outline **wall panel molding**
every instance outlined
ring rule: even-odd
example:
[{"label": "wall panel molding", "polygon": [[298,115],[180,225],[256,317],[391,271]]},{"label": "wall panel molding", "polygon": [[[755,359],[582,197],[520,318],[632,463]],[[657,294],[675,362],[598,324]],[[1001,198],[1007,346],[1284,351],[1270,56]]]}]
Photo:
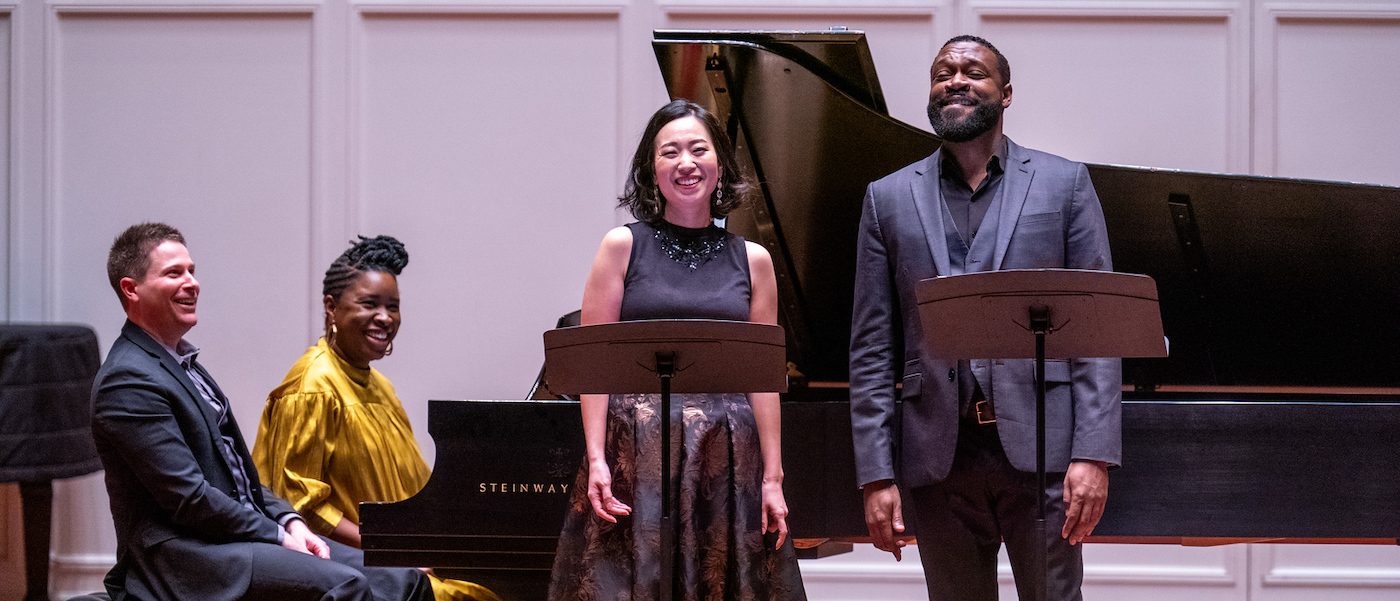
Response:
[{"label": "wall panel molding", "polygon": [[57,16],[73,14],[144,15],[167,14],[193,15],[206,14],[217,15],[232,14],[311,14],[320,9],[321,3],[301,2],[293,2],[273,4],[262,1],[243,3],[225,1],[220,3],[200,4],[182,0],[178,2],[147,2],[132,4],[113,4],[109,2],[86,2],[67,0],[65,2],[50,4],[51,11]]},{"label": "wall panel molding", "polygon": [[1276,568],[1263,575],[1263,585],[1271,587],[1303,587],[1312,588],[1335,587],[1360,588],[1387,588],[1400,589],[1400,568],[1353,568],[1349,569],[1309,568],[1294,567],[1292,568]]},{"label": "wall panel molding", "polygon": [[[1239,584],[1241,576],[1228,563],[1209,567],[1167,564],[1145,565],[1115,565],[1086,563],[1084,577],[1085,585],[1103,584],[1153,586],[1234,587]],[[916,584],[922,586],[924,582],[922,568],[917,561],[870,563],[827,558],[816,560],[802,560],[801,565],[804,581],[810,583],[857,584],[873,582],[903,585]],[[1002,584],[1014,584],[1014,579],[1010,564],[1002,563],[998,565],[998,581]]]},{"label": "wall panel molding", "polygon": [[800,18],[838,16],[866,16],[880,18],[903,17],[916,17],[931,18],[943,11],[939,6],[862,6],[858,5],[804,6],[705,3],[688,3],[682,3],[658,5],[659,10],[669,17],[675,18],[693,16],[702,16],[709,17],[731,15],[749,17],[795,17]]},{"label": "wall panel molding", "polygon": [[[61,76],[58,56],[63,39],[60,30],[63,19],[89,19],[106,17],[124,19],[147,17],[194,18],[204,17],[215,18],[259,17],[279,18],[300,17],[312,20],[319,8],[319,4],[303,3],[298,0],[282,4],[272,4],[265,2],[222,2],[215,4],[199,4],[182,0],[178,2],[145,2],[138,4],[113,4],[109,2],[84,2],[80,0],[49,4],[45,35],[44,108],[43,112],[44,168],[45,181],[42,205],[44,228],[44,264],[51,267],[57,260],[64,241],[57,231],[59,225],[57,195],[61,189],[59,161],[60,144],[57,138],[62,125],[58,123],[60,95],[58,87]],[[59,319],[56,313],[56,301],[59,297],[59,279],[48,276],[44,282],[44,321]]]},{"label": "wall panel molding", "polygon": [[1188,2],[1150,1],[1142,2],[1124,1],[1064,0],[1037,2],[1021,0],[974,0],[966,3],[961,13],[962,30],[975,33],[983,31],[988,24],[1043,21],[1047,23],[1146,23],[1162,27],[1203,22],[1221,24],[1225,29],[1224,120],[1224,165],[1213,166],[1207,170],[1243,173],[1251,172],[1251,87],[1249,83],[1251,45],[1248,0]]},{"label": "wall panel molding", "polygon": [[1354,599],[1392,599],[1400,590],[1400,569],[1395,561],[1400,553],[1394,546],[1382,545],[1362,547],[1342,545],[1254,545],[1255,550],[1251,568],[1256,601],[1309,599],[1324,595]]},{"label": "wall panel molding", "polygon": [[13,77],[16,66],[15,38],[12,13],[15,8],[14,4],[2,4],[0,8],[0,33],[3,43],[0,49],[0,67],[3,71],[0,75],[3,103],[0,107],[0,119],[4,120],[0,128],[0,179],[4,180],[0,187],[0,194],[3,194],[4,207],[0,209],[0,319],[9,319],[11,254],[10,208],[12,204],[11,199],[15,198],[14,177],[15,166],[13,162],[15,155],[12,132],[14,128],[14,94]]},{"label": "wall panel molding", "polygon": [[1254,77],[1253,136],[1255,141],[1254,172],[1261,175],[1275,175],[1279,173],[1279,101],[1282,93],[1279,87],[1279,30],[1282,25],[1297,24],[1373,25],[1400,24],[1400,3],[1259,2],[1256,6],[1254,25],[1255,64],[1252,70]]},{"label": "wall panel molding", "polygon": [[616,16],[626,8],[622,5],[600,4],[532,4],[518,5],[480,4],[450,0],[438,2],[421,2],[390,3],[382,2],[354,4],[354,10],[361,17],[370,17],[392,15],[494,16],[533,16],[537,17],[600,16]]},{"label": "wall panel molding", "polygon": [[1126,17],[1149,18],[1238,18],[1247,0],[1210,2],[1179,2],[1159,1],[1145,2],[1074,0],[1050,0],[1042,2],[1019,0],[973,0],[965,4],[965,10],[971,19],[999,17],[1093,17],[1122,18]]},{"label": "wall panel molding", "polygon": [[92,553],[54,553],[52,557],[50,591],[51,597],[58,599],[67,599],[96,591],[103,591],[103,579],[116,562],[116,554]]}]

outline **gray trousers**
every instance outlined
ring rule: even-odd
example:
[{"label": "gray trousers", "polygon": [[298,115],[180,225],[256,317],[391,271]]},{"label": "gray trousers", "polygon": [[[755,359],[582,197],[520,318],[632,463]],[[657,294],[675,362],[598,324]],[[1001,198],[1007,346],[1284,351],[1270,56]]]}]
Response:
[{"label": "gray trousers", "polygon": [[[997,554],[1004,540],[1021,601],[1038,600],[1035,590],[1041,580],[1034,571],[1036,545],[1046,545],[1049,570],[1049,601],[1080,601],[1083,569],[1081,547],[1070,545],[1060,534],[1066,517],[1062,495],[1064,473],[1047,473],[1047,486],[1042,495],[1036,490],[1036,473],[1016,471],[1007,460],[994,424],[981,425],[965,419],[960,422],[956,454],[949,476],[940,483],[911,490],[919,552],[931,601],[997,601]],[[1036,539],[1037,502],[1046,496],[1049,500],[1046,517],[1046,541]]]},{"label": "gray trousers", "polygon": [[[126,583],[135,586],[112,598],[122,601],[165,599],[186,601],[218,595],[228,599],[230,591],[242,591],[236,598],[249,601],[433,601],[432,585],[424,573],[414,568],[366,567],[361,550],[323,538],[330,549],[329,560],[291,550],[276,544],[261,542],[241,542],[214,544],[188,538],[176,538],[161,543],[161,552],[147,556],[151,563],[143,572],[156,577],[152,583],[140,578]],[[245,557],[251,561],[247,570],[226,570],[218,559],[222,557]]]}]

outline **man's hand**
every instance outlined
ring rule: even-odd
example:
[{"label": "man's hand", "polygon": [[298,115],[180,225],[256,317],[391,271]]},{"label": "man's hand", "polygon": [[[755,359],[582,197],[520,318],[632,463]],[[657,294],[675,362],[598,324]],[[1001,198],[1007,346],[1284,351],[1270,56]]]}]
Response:
[{"label": "man's hand", "polygon": [[882,480],[866,484],[863,488],[866,523],[874,546],[878,549],[892,553],[897,561],[902,559],[901,549],[906,543],[897,536],[904,531],[901,502],[897,486],[890,480]]},{"label": "man's hand", "polygon": [[309,531],[303,520],[295,518],[288,521],[285,527],[285,535],[282,541],[282,546],[292,550],[317,556],[329,560],[329,547],[318,537]]},{"label": "man's hand", "polygon": [[1066,519],[1062,532],[1062,537],[1068,539],[1071,545],[1077,544],[1090,535],[1102,516],[1108,492],[1108,481],[1107,464],[1099,461],[1077,460],[1071,463],[1065,476],[1063,497],[1066,507]]}]

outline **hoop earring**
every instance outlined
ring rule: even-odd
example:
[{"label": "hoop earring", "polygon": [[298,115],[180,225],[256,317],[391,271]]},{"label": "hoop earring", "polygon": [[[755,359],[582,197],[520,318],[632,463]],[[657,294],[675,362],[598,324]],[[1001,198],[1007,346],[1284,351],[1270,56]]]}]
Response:
[{"label": "hoop earring", "polygon": [[330,324],[328,340],[327,339],[328,344],[338,333],[338,329],[335,323],[332,321]]},{"label": "hoop earring", "polygon": [[390,341],[387,348],[385,352],[385,356],[389,356],[392,355],[393,351],[393,343],[394,342]]}]

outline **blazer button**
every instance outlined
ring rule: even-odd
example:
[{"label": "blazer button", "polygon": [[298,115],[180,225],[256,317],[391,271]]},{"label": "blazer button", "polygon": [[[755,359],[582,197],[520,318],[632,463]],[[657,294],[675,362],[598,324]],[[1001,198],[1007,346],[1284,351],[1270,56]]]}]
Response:
[{"label": "blazer button", "polygon": [[956,377],[956,373],[955,369],[950,369],[948,373],[948,378],[950,382],[951,382],[955,381]]}]

